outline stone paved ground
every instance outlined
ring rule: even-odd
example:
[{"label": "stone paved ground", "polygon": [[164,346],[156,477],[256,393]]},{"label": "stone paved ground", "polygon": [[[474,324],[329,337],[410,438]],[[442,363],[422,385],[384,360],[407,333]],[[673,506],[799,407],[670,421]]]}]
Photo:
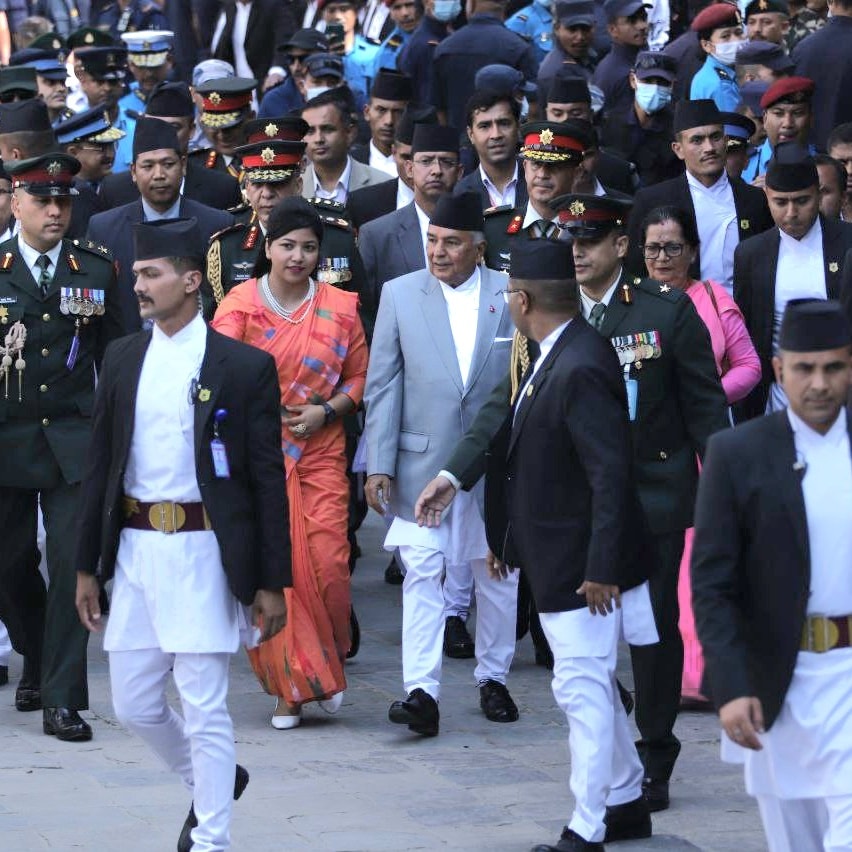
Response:
[{"label": "stone paved ground", "polygon": [[[400,589],[383,584],[382,574],[388,558],[379,549],[380,524],[372,519],[361,536],[365,554],[354,577],[354,595],[363,630],[362,651],[348,666],[349,687],[339,716],[332,718],[311,706],[300,729],[278,732],[267,724],[274,700],[260,692],[243,655],[234,657],[230,705],[236,726],[238,759],[251,770],[251,784],[234,811],[233,849],[255,852],[402,852],[425,849],[448,849],[469,852],[524,852],[537,842],[555,840],[570,812],[565,721],[555,706],[546,673],[534,665],[529,638],[520,643],[509,685],[522,713],[518,724],[490,724],[478,710],[478,694],[472,682],[473,661],[445,661],[440,737],[424,740],[386,722],[387,704],[402,695],[399,657]],[[64,744],[41,734],[40,714],[17,714],[12,703],[21,660],[13,656],[10,685],[0,690],[0,851],[83,850],[91,852],[165,852],[173,849],[189,803],[186,793],[141,744],[117,725],[110,702],[106,661],[98,638],[90,643],[91,720],[96,733],[92,743]],[[710,852],[757,852],[765,849],[756,808],[743,791],[741,772],[719,763],[717,726],[708,714],[682,714],[676,731],[685,744],[673,781],[673,808],[654,817],[654,839],[608,846],[624,852],[679,852],[700,849]],[[629,671],[624,667],[623,682],[630,684]]]}]

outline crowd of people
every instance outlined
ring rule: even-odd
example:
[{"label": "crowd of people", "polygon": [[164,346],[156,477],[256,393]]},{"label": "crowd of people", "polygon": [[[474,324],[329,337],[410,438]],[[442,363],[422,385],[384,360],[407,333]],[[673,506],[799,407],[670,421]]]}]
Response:
[{"label": "crowd of people", "polygon": [[[387,718],[421,736],[439,735],[442,657],[471,658],[484,718],[510,724],[521,716],[508,687],[516,644],[528,634],[568,722],[574,811],[559,839],[540,850],[586,850],[652,834],[651,813],[670,807],[670,781],[681,747],[674,728],[681,709],[719,711],[724,759],[742,762],[773,852],[852,851],[852,582],[852,465],[846,407],[852,376],[852,0],[532,0],[234,0],[125,0],[85,3],[18,0],[0,8],[0,438],[8,449],[0,469],[0,685],[7,683],[11,648],[24,658],[14,706],[41,713],[44,733],[72,743],[90,740],[86,662],[89,632],[104,628],[115,712],[180,778],[193,798],[178,850],[227,850],[231,808],[250,778],[237,762],[227,700],[229,658],[243,643],[261,688],[276,700],[270,723],[278,730],[297,728],[309,703],[337,714],[361,634],[349,584],[361,553],[357,533],[370,507],[387,521],[385,582],[402,586],[402,690]],[[615,679],[618,641],[630,644],[634,691]],[[181,715],[165,699],[170,672],[181,696]]]}]

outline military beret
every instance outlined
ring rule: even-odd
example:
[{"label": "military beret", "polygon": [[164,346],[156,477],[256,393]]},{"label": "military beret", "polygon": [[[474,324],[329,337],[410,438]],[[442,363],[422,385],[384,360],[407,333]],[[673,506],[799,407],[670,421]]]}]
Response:
[{"label": "military beret", "polygon": [[759,105],[765,110],[779,102],[800,102],[804,100],[810,100],[815,88],[814,80],[804,77],[794,76],[781,79],[772,84],[762,96]]},{"label": "military beret", "polygon": [[54,31],[50,31],[39,36],[26,46],[30,48],[67,53],[69,47],[67,41],[58,33]]},{"label": "military beret", "polygon": [[691,30],[697,32],[741,25],[742,21],[738,8],[726,2],[719,2],[707,7],[697,14],[691,24]]}]

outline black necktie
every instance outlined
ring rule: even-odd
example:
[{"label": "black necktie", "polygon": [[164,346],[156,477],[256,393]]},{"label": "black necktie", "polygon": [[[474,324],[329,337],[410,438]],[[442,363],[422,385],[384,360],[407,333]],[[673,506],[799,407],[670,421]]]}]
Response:
[{"label": "black necktie", "polygon": [[46,297],[53,276],[47,271],[52,262],[47,255],[43,254],[36,259],[36,264],[41,270],[37,283],[40,289],[42,297]]},{"label": "black necktie", "polygon": [[606,306],[602,303],[598,302],[593,306],[590,312],[589,321],[595,330],[599,331],[603,323]]}]

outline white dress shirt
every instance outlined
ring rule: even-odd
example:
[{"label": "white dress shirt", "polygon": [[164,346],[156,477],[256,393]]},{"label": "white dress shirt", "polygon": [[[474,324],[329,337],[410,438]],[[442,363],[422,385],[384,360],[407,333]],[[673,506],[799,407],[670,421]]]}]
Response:
[{"label": "white dress shirt", "polygon": [[234,66],[237,77],[251,79],[253,74],[245,52],[245,43],[248,21],[253,3],[237,0],[235,7],[235,15],[232,36],[232,46],[234,57]]},{"label": "white dress shirt", "polygon": [[144,198],[140,196],[143,209],[143,221],[155,221],[163,219],[167,219],[180,218],[180,208],[181,196],[179,195],[173,206],[166,211],[161,213],[153,208]]},{"label": "white dress shirt", "polygon": [[[220,551],[214,531],[178,532],[174,534],[124,528],[121,532],[111,610],[103,647],[109,651],[159,648],[168,653],[233,653],[239,647],[239,609],[222,566]],[[199,502],[201,497],[196,474],[194,426],[195,407],[190,394],[192,380],[198,378],[206,349],[207,327],[200,314],[171,338],[154,325],[140,375],[133,418],[133,432],[124,477],[124,493],[142,502]]]},{"label": "white dress shirt", "polygon": [[40,252],[27,244],[21,235],[18,235],[18,242],[19,250],[27,268],[33,276],[36,283],[38,283],[41,273],[41,267],[36,262],[42,254],[46,254],[51,262],[48,267],[48,271],[52,278],[55,275],[58,261],[62,248],[62,244],[60,240],[53,248],[46,252]]},{"label": "white dress shirt", "polygon": [[516,162],[512,178],[506,184],[501,191],[491,180],[480,163],[479,170],[481,179],[485,187],[492,205],[496,206],[509,205],[514,207],[516,203],[517,188],[518,180],[518,166]]},{"label": "white dress shirt", "polygon": [[398,210],[406,206],[412,202],[414,198],[413,190],[408,187],[400,178],[398,181],[397,188],[396,209]]},{"label": "white dress shirt", "polygon": [[[521,229],[525,229],[534,223],[543,220],[547,221],[547,217],[540,214],[536,211],[531,202],[528,201],[524,218]],[[549,220],[555,224],[558,224],[558,212]]]},{"label": "white dress shirt", "polygon": [[449,322],[455,346],[463,386],[467,386],[475,347],[479,312],[480,288],[481,280],[480,271],[477,266],[469,279],[455,288],[441,282],[441,287],[447,306]]},{"label": "white dress shirt", "polygon": [[[787,304],[791,299],[806,298],[827,299],[821,223],[818,217],[814,224],[805,236],[798,240],[781,231],[775,283],[773,339],[773,353],[777,353],[781,321]],[[787,399],[781,386],[773,382],[767,405],[767,411],[777,411],[787,407]]]},{"label": "white dress shirt", "polygon": [[[592,299],[580,286],[579,290],[581,299],[581,308],[583,316],[586,320],[589,320],[591,311],[595,305],[600,303]],[[605,307],[608,307],[618,284],[621,278],[622,272],[620,268],[613,282],[604,294],[600,301]]]},{"label": "white dress shirt", "polygon": [[733,294],[733,257],[739,238],[737,216],[732,189],[726,172],[710,187],[706,187],[687,171],[686,175],[688,186],[695,210],[701,248],[700,253],[700,275],[703,280],[713,280],[722,284],[729,294]]},{"label": "white dress shirt", "polygon": [[371,138],[369,145],[369,166],[384,172],[394,178],[398,177],[398,172],[396,163],[392,155],[385,156],[375,145]]},{"label": "white dress shirt", "polygon": [[314,168],[315,186],[315,197],[334,200],[342,204],[346,203],[348,195],[348,190],[351,174],[352,166],[352,162],[351,158],[347,156],[346,166],[332,189],[328,190],[323,187],[320,181],[319,176]]},{"label": "white dress shirt", "polygon": [[427,234],[428,226],[430,222],[430,218],[419,206],[415,201],[414,206],[417,216],[420,229],[425,264],[425,268],[428,269],[429,267],[428,259],[426,254]]}]

